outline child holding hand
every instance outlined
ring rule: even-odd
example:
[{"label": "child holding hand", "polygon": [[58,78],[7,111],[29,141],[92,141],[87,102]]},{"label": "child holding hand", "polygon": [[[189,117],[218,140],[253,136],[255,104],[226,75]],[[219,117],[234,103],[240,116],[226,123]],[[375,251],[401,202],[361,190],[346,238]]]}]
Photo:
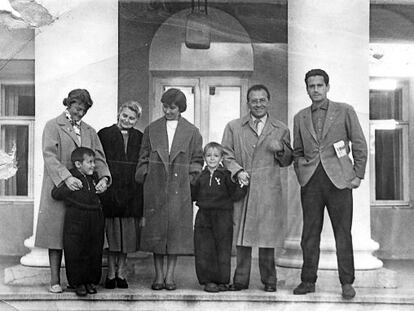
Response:
[{"label": "child holding hand", "polygon": [[210,142],[205,146],[203,155],[206,166],[192,185],[192,198],[196,203],[199,208],[195,222],[194,240],[196,273],[200,284],[204,286],[204,290],[208,292],[213,292],[226,291],[230,282],[231,254],[233,234],[233,202],[242,199],[246,193],[247,184],[241,185],[232,181],[230,172],[221,166],[223,154],[223,147],[219,144],[215,142]]}]

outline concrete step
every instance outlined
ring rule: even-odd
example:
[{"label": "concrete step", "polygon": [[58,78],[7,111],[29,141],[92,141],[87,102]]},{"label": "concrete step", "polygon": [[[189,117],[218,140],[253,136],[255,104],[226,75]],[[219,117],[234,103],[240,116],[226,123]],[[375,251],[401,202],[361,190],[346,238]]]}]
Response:
[{"label": "concrete step", "polygon": [[178,310],[195,310],[199,311],[210,310],[244,310],[248,311],[255,310],[310,310],[314,311],[325,310],[345,311],[362,310],[388,311],[393,310],[414,310],[414,298],[393,295],[377,296],[365,294],[358,291],[358,295],[351,301],[346,301],[341,298],[338,292],[329,292],[310,294],[303,296],[295,296],[286,290],[280,290],[276,293],[265,293],[259,289],[254,289],[236,293],[222,293],[214,294],[204,293],[199,290],[183,289],[172,292],[163,291],[155,293],[149,290],[139,291],[130,289],[110,291],[102,290],[97,294],[83,298],[77,297],[72,291],[57,295],[53,295],[45,292],[39,293],[16,292],[11,295],[0,294],[1,301],[0,310],[161,310],[169,311]]},{"label": "concrete step", "polygon": [[[8,267],[4,270],[4,278],[7,284],[0,284],[0,311],[5,310],[164,310],[168,311],[181,310],[195,310],[199,311],[210,310],[281,310],[285,311],[296,310],[310,310],[315,311],[324,310],[373,310],[377,311],[402,310],[414,310],[414,280],[411,265],[408,272],[388,269],[376,272],[370,271],[357,271],[357,280],[355,284],[357,295],[352,301],[342,300],[341,291],[336,271],[320,271],[315,293],[302,296],[293,295],[292,290],[299,281],[300,270],[277,267],[278,275],[278,291],[274,293],[263,292],[257,266],[257,260],[253,260],[250,286],[248,290],[237,292],[224,292],[213,294],[204,292],[197,281],[194,269],[194,261],[192,257],[180,257],[176,271],[176,281],[179,288],[175,291],[154,291],[149,288],[153,278],[152,257],[143,259],[130,259],[128,263],[129,273],[128,278],[129,288],[110,290],[98,286],[98,294],[81,298],[77,297],[73,291],[67,290],[61,294],[48,294],[49,268],[33,268],[16,265]],[[64,281],[64,271],[61,272]]]}]

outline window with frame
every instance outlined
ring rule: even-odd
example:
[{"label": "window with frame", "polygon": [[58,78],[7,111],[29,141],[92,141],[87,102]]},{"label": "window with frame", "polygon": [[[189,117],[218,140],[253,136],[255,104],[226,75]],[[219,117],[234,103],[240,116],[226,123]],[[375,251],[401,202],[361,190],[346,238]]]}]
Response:
[{"label": "window with frame", "polygon": [[371,202],[375,205],[408,205],[409,199],[409,181],[408,158],[408,132],[409,128],[408,115],[408,82],[401,80],[381,79],[371,79],[370,88],[370,123],[371,173]]},{"label": "window with frame", "polygon": [[0,120],[0,150],[8,154],[14,154],[17,167],[17,171],[15,175],[5,180],[0,180],[0,199],[25,198],[33,198],[33,158],[34,154],[33,150],[35,110],[35,89],[33,83],[1,83]]}]

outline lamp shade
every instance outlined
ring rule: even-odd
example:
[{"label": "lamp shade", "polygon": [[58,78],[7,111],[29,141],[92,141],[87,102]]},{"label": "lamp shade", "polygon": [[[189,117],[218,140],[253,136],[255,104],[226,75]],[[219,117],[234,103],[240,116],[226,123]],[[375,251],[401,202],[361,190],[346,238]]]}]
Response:
[{"label": "lamp shade", "polygon": [[194,12],[187,15],[186,26],[186,34],[185,43],[187,48],[194,49],[208,49],[210,48],[211,32],[209,16],[203,13],[199,12]]}]

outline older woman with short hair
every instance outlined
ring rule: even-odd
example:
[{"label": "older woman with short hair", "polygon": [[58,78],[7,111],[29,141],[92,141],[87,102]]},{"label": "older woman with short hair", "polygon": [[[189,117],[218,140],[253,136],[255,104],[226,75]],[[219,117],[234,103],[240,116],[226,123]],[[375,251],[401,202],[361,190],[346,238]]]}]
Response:
[{"label": "older woman with short hair", "polygon": [[117,288],[128,288],[126,264],[127,254],[138,250],[140,233],[139,226],[139,221],[142,216],[142,186],[135,182],[134,176],[142,140],[142,133],[134,127],[137,123],[142,113],[142,107],[137,101],[128,101],[120,106],[118,114],[118,123],[111,126],[101,129],[98,133],[104,149],[112,177],[112,186],[101,197],[105,219],[105,228],[107,240],[109,245],[108,256],[108,272],[104,286],[110,289]]},{"label": "older woman with short hair", "polygon": [[51,197],[51,192],[54,186],[58,186],[63,183],[72,191],[79,190],[82,186],[82,182],[77,178],[71,175],[69,171],[73,166],[71,159],[71,154],[74,149],[81,146],[91,148],[95,153],[96,170],[99,180],[96,189],[97,193],[103,193],[107,188],[110,182],[111,175],[108,168],[101,143],[95,130],[89,125],[81,120],[93,104],[92,100],[88,91],[84,89],[73,89],[63,101],[66,110],[57,117],[48,121],[45,126],[42,138],[42,145],[44,164],[44,170],[37,226],[35,238],[35,246],[48,249],[51,277],[49,292],[54,293],[59,293],[63,291],[60,282],[60,270],[63,251],[63,229],[65,213],[64,202],[55,200]]},{"label": "older woman with short hair", "polygon": [[[174,273],[178,255],[193,254],[193,221],[190,183],[197,174],[201,171],[203,163],[202,152],[202,138],[198,129],[184,118],[180,114],[186,110],[186,97],[179,89],[171,88],[163,94],[161,100],[163,107],[164,116],[150,124],[145,130],[136,175],[136,180],[144,184],[144,225],[142,229],[141,250],[154,253],[155,278],[151,286],[152,290],[175,290],[176,286],[174,278]],[[167,256],[167,269],[164,275],[164,256]]]}]

